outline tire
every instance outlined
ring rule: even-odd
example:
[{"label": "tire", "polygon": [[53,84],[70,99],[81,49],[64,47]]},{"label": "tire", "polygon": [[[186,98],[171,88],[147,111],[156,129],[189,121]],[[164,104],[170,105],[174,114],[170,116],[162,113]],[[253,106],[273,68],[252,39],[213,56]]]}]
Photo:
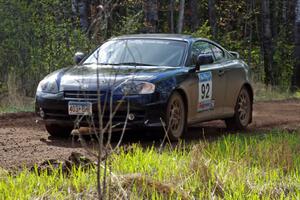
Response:
[{"label": "tire", "polygon": [[232,130],[245,130],[250,122],[251,122],[252,116],[252,101],[250,97],[250,95],[248,91],[245,87],[243,87],[240,92],[237,99],[234,112],[235,112],[233,117],[228,119],[225,119],[225,124],[226,122],[227,129]]},{"label": "tire", "polygon": [[182,97],[179,93],[175,91],[171,96],[169,99],[167,106],[166,113],[166,127],[168,136],[170,140],[175,141],[179,140],[182,137],[186,130],[186,109]]},{"label": "tire", "polygon": [[46,124],[45,127],[47,131],[50,135],[54,137],[65,138],[69,137],[71,133],[72,129],[71,127],[67,127],[54,124]]}]

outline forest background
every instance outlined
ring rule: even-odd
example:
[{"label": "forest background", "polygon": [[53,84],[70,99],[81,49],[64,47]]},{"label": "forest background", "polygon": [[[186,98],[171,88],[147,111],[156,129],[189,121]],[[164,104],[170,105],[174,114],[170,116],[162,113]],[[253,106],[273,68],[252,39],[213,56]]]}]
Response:
[{"label": "forest background", "polygon": [[0,100],[7,97],[12,104],[26,97],[34,97],[37,84],[47,74],[57,69],[73,65],[73,56],[76,51],[90,52],[109,38],[120,35],[138,33],[174,33],[191,34],[197,37],[205,37],[216,41],[229,50],[240,52],[241,57],[251,66],[254,82],[259,82],[282,91],[297,91],[300,87],[300,0],[161,0],[63,0],[0,0]]}]

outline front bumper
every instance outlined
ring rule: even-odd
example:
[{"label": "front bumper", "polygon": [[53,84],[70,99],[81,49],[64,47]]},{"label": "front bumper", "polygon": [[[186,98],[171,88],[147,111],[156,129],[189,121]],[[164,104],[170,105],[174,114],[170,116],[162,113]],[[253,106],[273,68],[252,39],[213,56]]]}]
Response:
[{"label": "front bumper", "polygon": [[[109,122],[110,114],[116,111],[115,115],[112,120],[112,124],[115,125],[122,126],[125,122],[128,115],[128,103],[129,105],[129,112],[132,116],[127,121],[127,127],[158,127],[162,125],[160,118],[164,117],[165,110],[167,102],[160,99],[160,95],[156,93],[152,94],[142,95],[136,95],[124,97],[120,96],[114,96],[112,99],[112,110],[109,110],[110,104],[109,106],[110,96],[105,97],[103,95],[100,100],[102,111],[102,122],[104,126]],[[55,94],[37,93],[35,109],[37,114],[42,117],[46,124],[58,124],[66,126],[74,126],[74,123],[78,123],[81,126],[90,126],[92,119],[96,126],[99,126],[98,109],[98,103],[97,99],[91,99],[87,100],[83,99],[79,99],[76,101],[87,101],[92,103],[93,116],[72,116],[68,114],[68,105],[69,99],[65,97],[64,92]],[[120,104],[117,110],[116,109],[116,105]],[[105,111],[104,108],[104,102],[106,102]]]}]

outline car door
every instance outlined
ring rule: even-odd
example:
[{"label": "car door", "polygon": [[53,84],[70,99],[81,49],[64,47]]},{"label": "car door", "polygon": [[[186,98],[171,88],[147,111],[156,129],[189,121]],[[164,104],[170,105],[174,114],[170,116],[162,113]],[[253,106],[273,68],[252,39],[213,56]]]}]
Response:
[{"label": "car door", "polygon": [[245,69],[248,68],[246,64],[242,61],[239,59],[232,56],[227,52],[227,58],[223,63],[225,73],[226,71],[225,75],[228,81],[227,88],[228,86],[227,91],[225,95],[224,104],[224,114],[227,115],[232,115],[234,112],[234,110],[238,94],[239,94],[240,90],[247,79],[246,73]]},{"label": "car door", "polygon": [[224,100],[227,85],[226,80],[224,68],[222,64],[224,52],[219,48],[213,44],[206,41],[199,40],[194,43],[192,47],[192,60],[196,58],[201,54],[211,54],[214,58],[214,63],[200,66],[200,71],[196,72],[198,77],[198,84],[197,91],[198,95],[197,104],[197,119],[201,121],[215,119],[223,115],[224,111],[223,112]]}]

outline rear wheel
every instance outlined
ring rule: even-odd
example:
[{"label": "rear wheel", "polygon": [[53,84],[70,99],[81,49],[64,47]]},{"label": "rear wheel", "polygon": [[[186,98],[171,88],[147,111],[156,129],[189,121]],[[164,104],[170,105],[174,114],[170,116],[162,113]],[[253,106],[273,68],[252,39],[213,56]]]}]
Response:
[{"label": "rear wheel", "polygon": [[235,107],[235,112],[233,117],[225,120],[226,125],[229,130],[241,130],[246,129],[251,120],[252,114],[252,103],[249,92],[248,91],[246,88],[242,88],[238,96],[238,98]]},{"label": "rear wheel", "polygon": [[72,129],[72,127],[68,127],[55,124],[46,124],[45,126],[47,131],[51,136],[56,137],[66,138],[70,136]]},{"label": "rear wheel", "polygon": [[177,140],[181,138],[186,129],[186,111],[184,103],[182,97],[178,92],[174,92],[171,96],[168,102],[166,113],[166,125],[168,136],[171,140]]}]

